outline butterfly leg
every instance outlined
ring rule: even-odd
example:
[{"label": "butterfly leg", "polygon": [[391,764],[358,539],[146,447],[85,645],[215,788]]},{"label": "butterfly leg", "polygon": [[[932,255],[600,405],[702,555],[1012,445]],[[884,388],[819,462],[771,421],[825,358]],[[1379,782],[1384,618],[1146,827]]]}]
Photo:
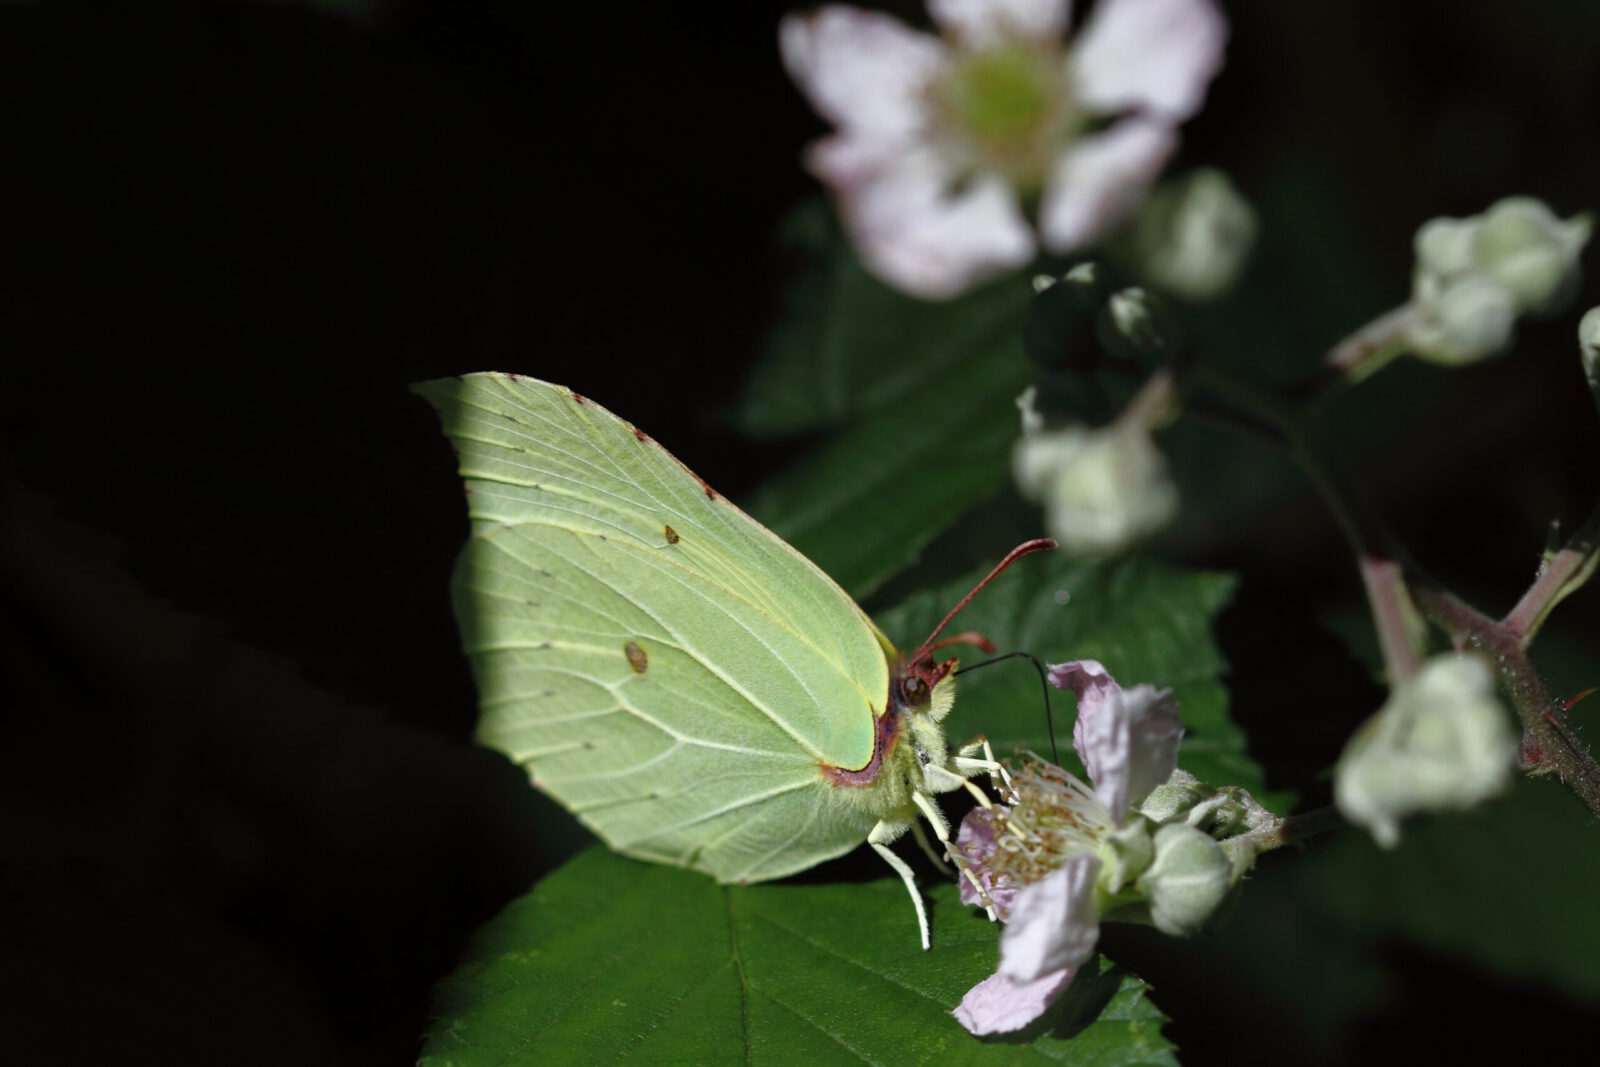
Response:
[{"label": "butterfly leg", "polygon": [[947,877],[955,877],[955,874],[932,847],[920,824],[914,821],[911,825],[912,833],[919,846],[941,873]]},{"label": "butterfly leg", "polygon": [[[931,774],[936,768],[928,767],[930,788],[936,788],[934,781],[943,781],[947,789],[963,786],[985,810],[994,811],[995,802],[966,776],[988,771],[992,786],[1000,790],[1003,799],[1009,800],[1012,793],[1012,781],[1006,767],[995,759],[991,745],[985,736],[979,738],[959,748],[952,761],[955,772],[944,771],[942,776]],[[969,866],[963,853],[951,844],[946,831],[941,837],[946,845],[946,854],[960,871],[961,875],[976,891],[991,921],[997,920],[997,914],[985,888]],[[976,758],[976,753],[982,750],[983,758]]]},{"label": "butterfly leg", "polygon": [[[960,873],[959,877],[965,878],[977,890],[991,921],[996,920],[996,914],[982,885],[968,866],[964,856],[958,848],[954,847],[949,834],[949,825],[943,814],[927,795],[919,793],[914,795],[914,800],[922,810],[940,842],[945,846],[945,855],[953,862]],[[923,847],[941,870],[951,874],[944,863],[935,856],[918,824],[912,823],[913,830]],[[962,778],[962,783],[971,789],[984,807],[992,807],[992,801],[968,781]]]},{"label": "butterfly leg", "polygon": [[[1000,766],[992,761],[973,760],[958,756],[953,759],[953,764],[965,774],[932,765],[925,767],[925,780],[931,792],[948,792],[965,788],[984,808],[992,805],[982,790],[972,783],[968,775],[985,770],[992,770],[990,765]],[[915,798],[926,814],[927,807],[922,804],[922,795],[918,794]],[[940,838],[947,841],[947,833]]]},{"label": "butterfly leg", "polygon": [[[970,776],[986,770],[989,774],[992,783],[1010,789],[1010,776],[1004,765],[995,759],[991,745],[986,737],[980,737],[958,749],[952,761],[957,772]],[[983,754],[983,758],[974,758],[980,750]]]},{"label": "butterfly leg", "polygon": [[923,950],[931,949],[930,928],[922,898],[916,886],[913,873],[908,864],[887,847],[887,843],[900,835],[905,827],[905,823],[880,821],[869,834],[867,840],[870,845],[901,877],[912,900],[917,916]]}]

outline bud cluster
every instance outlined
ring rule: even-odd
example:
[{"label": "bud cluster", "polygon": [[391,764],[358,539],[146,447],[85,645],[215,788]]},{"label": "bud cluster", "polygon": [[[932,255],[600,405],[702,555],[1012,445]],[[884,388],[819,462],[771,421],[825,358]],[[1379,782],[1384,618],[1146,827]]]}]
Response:
[{"label": "bud cluster", "polygon": [[1478,361],[1499,353],[1510,343],[1517,317],[1549,315],[1559,311],[1574,296],[1580,280],[1579,257],[1592,229],[1592,219],[1585,215],[1562,221],[1541,200],[1514,196],[1497,202],[1484,214],[1463,219],[1437,218],[1425,223],[1415,237],[1416,260],[1412,304],[1414,314],[1408,338],[1416,354],[1431,361],[1451,365]]}]

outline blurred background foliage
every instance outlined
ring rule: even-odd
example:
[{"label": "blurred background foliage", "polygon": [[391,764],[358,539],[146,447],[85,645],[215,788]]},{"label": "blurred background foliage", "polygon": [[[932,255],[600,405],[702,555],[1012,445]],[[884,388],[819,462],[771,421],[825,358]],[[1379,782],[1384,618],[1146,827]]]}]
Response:
[{"label": "blurred background foliage", "polygon": [[[482,0],[0,7],[0,186],[7,196],[0,252],[0,526],[7,745],[5,882],[15,897],[4,979],[7,1046],[53,1062],[398,1063],[414,1058],[432,983],[450,969],[467,934],[583,839],[502,760],[468,744],[475,708],[446,600],[449,568],[466,528],[450,453],[408,382],[484,368],[534,373],[591,394],[663,442],[714,486],[773,514],[886,464],[858,493],[863,550],[884,522],[925,549],[909,572],[867,555],[838,561],[877,608],[998,554],[1038,517],[993,477],[1006,425],[958,418],[973,366],[941,361],[915,333],[883,367],[804,339],[820,238],[797,153],[821,128],[779,71],[775,2],[716,9],[640,3],[562,7]],[[1201,324],[1225,357],[1276,381],[1297,378],[1343,333],[1406,298],[1412,233],[1430,215],[1466,215],[1511,192],[1541,196],[1563,215],[1600,206],[1600,7],[1556,0],[1237,2],[1227,64],[1175,163],[1222,166],[1262,213],[1263,241],[1244,291]],[[1416,826],[1393,855],[1349,834],[1266,860],[1222,933],[1180,944],[1129,930],[1107,935],[1110,956],[1151,981],[1183,1062],[1373,1062],[1481,1050],[1491,1032],[1557,1044],[1596,1025],[1599,837],[1580,809],[1549,782],[1527,782],[1501,807]],[[1511,356],[1459,373],[1402,362],[1358,389],[1330,413],[1341,454],[1428,568],[1483,608],[1504,609],[1530,577],[1550,518],[1578,519],[1600,492],[1599,435],[1567,317],[1525,327]],[[1382,698],[1362,659],[1357,581],[1332,524],[1289,467],[1204,425],[1163,436],[1183,484],[1186,516],[1156,547],[1172,560],[1241,575],[1219,625],[1232,702],[1270,787],[1318,804],[1343,738]],[[1562,606],[1536,652],[1561,694],[1596,684],[1600,597],[1590,588]],[[771,408],[785,347],[835,364],[813,407]],[[960,515],[936,510],[926,494],[955,480],[982,504]],[[923,318],[881,320],[888,350]],[[985,326],[994,361],[1007,359],[1004,333]]]}]

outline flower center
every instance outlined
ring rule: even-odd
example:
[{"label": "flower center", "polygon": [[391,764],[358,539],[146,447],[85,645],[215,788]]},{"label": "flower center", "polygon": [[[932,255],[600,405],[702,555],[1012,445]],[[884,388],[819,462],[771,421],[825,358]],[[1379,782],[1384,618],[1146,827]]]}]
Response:
[{"label": "flower center", "polygon": [[1013,775],[1013,793],[1008,799],[1010,807],[997,836],[997,854],[987,862],[991,869],[1011,880],[1011,884],[1022,885],[1038,880],[1061,865],[1068,856],[1078,853],[1098,853],[1102,841],[1114,830],[1111,819],[1089,788],[1074,776],[1058,767],[1031,761]]},{"label": "flower center", "polygon": [[983,50],[959,54],[945,75],[928,88],[935,115],[965,168],[1001,173],[1023,190],[1041,187],[1051,163],[1078,123],[1078,115],[1068,88],[1064,53],[1057,43],[1009,38]]}]

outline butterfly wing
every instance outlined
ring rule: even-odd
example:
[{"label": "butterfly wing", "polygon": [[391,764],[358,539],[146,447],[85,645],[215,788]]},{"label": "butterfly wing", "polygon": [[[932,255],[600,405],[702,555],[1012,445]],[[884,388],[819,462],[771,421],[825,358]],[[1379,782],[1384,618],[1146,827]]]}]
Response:
[{"label": "butterfly wing", "polygon": [[416,389],[437,408],[460,457],[474,530],[454,579],[458,614],[481,694],[480,738],[526,766],[535,784],[560,800],[613,847],[638,857],[701,869],[724,881],[753,881],[789,875],[861,844],[874,819],[837,800],[820,767],[864,767],[873,755],[875,720],[887,696],[889,644],[855,603],[814,564],[710,488],[647,436],[592,402],[556,385],[522,377],[483,374],[424,383]]}]

